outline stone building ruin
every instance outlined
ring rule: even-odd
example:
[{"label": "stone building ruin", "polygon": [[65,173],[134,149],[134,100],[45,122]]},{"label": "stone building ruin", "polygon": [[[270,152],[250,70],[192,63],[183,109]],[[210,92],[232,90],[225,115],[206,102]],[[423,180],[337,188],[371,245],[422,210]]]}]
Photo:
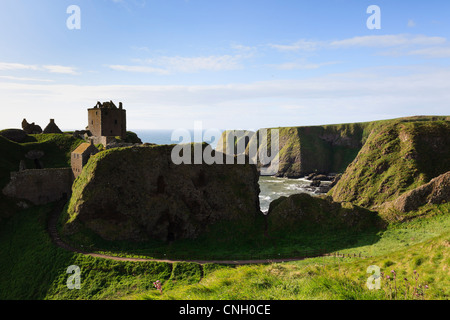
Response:
[{"label": "stone building ruin", "polygon": [[42,129],[38,124],[37,126],[34,122],[30,124],[31,123],[28,123],[26,119],[23,119],[22,123],[22,127],[23,131],[25,131],[26,134],[40,134],[42,133]]},{"label": "stone building ruin", "polygon": [[50,121],[48,125],[44,128],[43,133],[46,134],[51,134],[49,133],[56,134],[61,134],[62,132],[56,124],[54,120],[55,119],[50,119]]},{"label": "stone building ruin", "polygon": [[56,124],[54,119],[50,119],[50,121],[43,131],[39,125],[37,125],[33,122],[32,124],[28,123],[26,119],[23,119],[22,123],[22,127],[23,131],[27,134],[39,134],[43,133],[46,134],[52,134],[50,133],[57,134],[61,134],[62,132]]},{"label": "stone building ruin", "polygon": [[95,154],[100,151],[94,146],[93,141],[92,139],[90,143],[84,143],[77,147],[71,154],[71,164],[73,175],[75,179],[81,174],[83,168],[87,163],[91,155]]},{"label": "stone building ruin", "polygon": [[98,102],[93,108],[88,109],[88,125],[86,128],[91,134],[95,144],[101,144],[105,146],[116,140],[115,137],[126,138],[126,111],[123,107],[122,102],[119,102],[119,108],[111,101],[102,103]]},{"label": "stone building ruin", "polygon": [[[66,197],[70,194],[73,182],[81,173],[91,156],[99,152],[95,144],[101,144],[106,148],[117,145],[117,138],[126,139],[126,112],[120,102],[118,107],[110,101],[102,103],[98,102],[94,107],[88,109],[88,126],[83,130],[78,130],[72,133],[74,137],[83,139],[88,142],[80,144],[71,154],[71,166],[64,168],[45,168],[42,162],[43,152],[39,150],[30,150],[24,157],[28,160],[22,159],[18,167],[19,171],[10,173],[10,181],[2,191],[4,195],[14,198],[27,200],[35,204],[44,204]],[[44,130],[38,125],[23,119],[21,125],[23,129],[11,129],[2,131],[2,136],[12,141],[21,142],[25,140],[28,134],[40,134],[44,133],[63,134],[52,118]],[[26,163],[31,164],[33,168],[28,169]]]}]

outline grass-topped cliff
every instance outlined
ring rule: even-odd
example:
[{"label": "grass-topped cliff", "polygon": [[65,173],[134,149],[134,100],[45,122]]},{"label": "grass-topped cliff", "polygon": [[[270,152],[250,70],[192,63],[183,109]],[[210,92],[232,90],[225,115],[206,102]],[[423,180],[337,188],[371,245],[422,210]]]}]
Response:
[{"label": "grass-topped cliff", "polygon": [[74,182],[72,195],[67,211],[66,231],[83,226],[109,240],[133,240],[140,241],[154,239],[173,241],[181,238],[195,238],[209,226],[217,222],[231,220],[242,225],[251,225],[259,212],[259,196],[258,173],[255,165],[185,164],[175,165],[171,159],[171,152],[174,146],[147,146],[116,148],[100,152],[91,158],[81,174]]},{"label": "grass-topped cliff", "polygon": [[[386,126],[394,126],[400,123],[416,122],[425,123],[433,123],[437,121],[449,122],[449,117],[445,116],[417,116],[388,120],[383,120],[357,123],[337,124],[312,126],[286,127],[270,128],[279,130],[279,151],[278,155],[279,163],[279,168],[276,176],[292,178],[302,177],[310,173],[343,173],[347,167],[355,158],[367,140],[373,130],[381,130]],[[222,135],[221,140],[219,144],[226,142],[226,130]],[[268,148],[270,145],[270,129],[268,129]],[[255,140],[258,135],[259,130],[253,137]],[[242,140],[242,137],[235,142],[235,144]],[[245,131],[238,131],[241,135]],[[246,151],[248,154],[248,147]]]},{"label": "grass-topped cliff", "polygon": [[386,202],[394,199],[407,191],[418,187],[428,182],[433,178],[450,170],[450,120],[434,120],[420,119],[400,119],[377,124],[370,133],[364,145],[354,160],[348,167],[340,180],[330,193],[336,201],[351,201],[360,206],[376,208]]}]

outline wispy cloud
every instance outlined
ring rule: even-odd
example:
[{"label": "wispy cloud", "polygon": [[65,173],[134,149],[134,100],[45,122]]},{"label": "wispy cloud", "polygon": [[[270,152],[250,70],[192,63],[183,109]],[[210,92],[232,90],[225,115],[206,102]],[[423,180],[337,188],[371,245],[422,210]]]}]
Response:
[{"label": "wispy cloud", "polygon": [[67,74],[74,75],[79,74],[74,67],[58,65],[35,65],[16,63],[0,62],[0,70],[6,71],[25,70],[40,71],[44,71],[52,73]]},{"label": "wispy cloud", "polygon": [[148,66],[140,65],[109,65],[108,67],[113,70],[120,71],[130,72],[143,73],[151,73],[163,75],[169,74],[169,71],[164,69],[156,68]]},{"label": "wispy cloud", "polygon": [[[86,120],[84,106],[88,106],[99,100],[114,100],[123,101],[128,111],[130,128],[175,128],[192,124],[196,120],[205,121],[205,127],[257,128],[272,126],[335,123],[341,121],[352,121],[373,120],[381,117],[393,117],[426,113],[433,114],[442,114],[447,109],[450,98],[450,68],[424,68],[419,70],[416,65],[408,69],[387,67],[384,71],[378,68],[328,75],[300,80],[280,80],[245,83],[234,83],[219,85],[101,85],[97,86],[77,85],[8,83],[0,82],[0,95],[6,105],[14,105],[14,110],[0,119],[0,126],[7,127],[19,123],[25,115],[38,122],[45,122],[49,116],[54,116],[62,127],[69,127],[75,124],[82,128]],[[247,115],[258,115],[250,119]],[[35,108],[36,103],[43,108]],[[302,113],[298,112],[297,108],[302,108]]]},{"label": "wispy cloud", "polygon": [[414,20],[410,19],[409,18],[407,25],[409,28],[412,28],[416,26],[416,22]]},{"label": "wispy cloud", "polygon": [[109,67],[114,70],[133,72],[154,73],[164,75],[164,74],[187,73],[193,73],[203,71],[218,71],[235,70],[242,67],[240,62],[244,57],[240,55],[224,55],[220,56],[188,57],[173,56],[175,57],[164,56],[142,60],[134,60],[140,63],[139,65],[110,65]]},{"label": "wispy cloud", "polygon": [[393,34],[391,35],[381,35],[359,36],[345,39],[329,41],[315,41],[303,39],[290,44],[269,44],[268,47],[276,49],[280,51],[314,51],[319,49],[340,48],[353,48],[357,47],[380,48],[407,46],[422,46],[441,45],[447,43],[447,39],[443,37],[405,34]]},{"label": "wispy cloud", "polygon": [[446,46],[448,47],[432,47],[414,50],[408,52],[407,54],[410,55],[414,55],[421,56],[425,58],[450,58],[450,47]]},{"label": "wispy cloud", "polygon": [[7,76],[1,75],[0,78],[1,79],[17,81],[27,81],[44,82],[54,82],[54,80],[46,79],[33,78],[25,77]]},{"label": "wispy cloud", "polygon": [[284,70],[309,70],[316,69],[320,68],[324,66],[338,64],[342,62],[336,61],[332,61],[330,62],[317,63],[301,62],[289,62],[280,64],[272,65],[271,66],[277,68],[275,69]]},{"label": "wispy cloud", "polygon": [[437,36],[431,37],[423,35],[417,35],[399,34],[397,35],[381,35],[363,36],[359,36],[347,39],[333,41],[329,43],[330,47],[338,48],[349,47],[362,47],[383,48],[387,47],[408,46],[420,46],[439,45],[443,44],[447,42],[446,38]]},{"label": "wispy cloud", "polygon": [[0,70],[38,70],[40,69],[39,66],[34,65],[30,65],[18,63],[14,63],[0,62]]},{"label": "wispy cloud", "polygon": [[300,40],[295,42],[291,44],[269,44],[268,46],[272,48],[276,49],[280,51],[313,51],[323,45],[323,42],[317,41],[313,41],[302,39]]},{"label": "wispy cloud", "polygon": [[247,46],[240,44],[233,44],[232,43],[231,48],[240,52],[246,53],[250,53],[255,51],[256,49],[256,47],[252,46]]},{"label": "wispy cloud", "polygon": [[76,75],[80,73],[76,71],[76,68],[67,66],[55,65],[45,65],[41,67],[43,68],[43,69],[51,73],[67,74],[72,75]]}]

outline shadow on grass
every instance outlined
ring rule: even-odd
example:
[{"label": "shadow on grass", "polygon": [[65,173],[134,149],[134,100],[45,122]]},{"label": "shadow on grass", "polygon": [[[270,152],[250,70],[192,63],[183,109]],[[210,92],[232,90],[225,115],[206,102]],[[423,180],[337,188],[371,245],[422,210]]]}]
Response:
[{"label": "shadow on grass", "polygon": [[[48,205],[36,207],[16,212],[3,223],[0,227],[0,300],[31,300],[54,299],[100,299],[128,294],[152,289],[154,280],[167,281],[173,278],[179,281],[197,281],[202,271],[200,266],[195,267],[189,264],[179,264],[176,268],[169,263],[116,261],[104,259],[99,259],[71,252],[58,247],[52,242],[47,230],[48,219],[57,203],[53,203]],[[72,265],[80,266],[81,289],[70,290],[67,286],[67,281],[72,274],[67,274],[67,268]]]},{"label": "shadow on grass", "polygon": [[87,250],[125,257],[136,257],[175,260],[255,260],[301,258],[317,256],[341,250],[374,244],[380,239],[383,231],[376,227],[360,231],[349,228],[326,228],[307,226],[291,229],[287,232],[278,232],[267,235],[267,226],[266,217],[262,215],[255,220],[253,225],[245,227],[233,222],[223,222],[210,227],[209,231],[197,239],[181,239],[169,242],[153,240],[144,242],[122,241],[106,241],[90,230],[85,228],[78,233],[65,239],[69,243]]}]

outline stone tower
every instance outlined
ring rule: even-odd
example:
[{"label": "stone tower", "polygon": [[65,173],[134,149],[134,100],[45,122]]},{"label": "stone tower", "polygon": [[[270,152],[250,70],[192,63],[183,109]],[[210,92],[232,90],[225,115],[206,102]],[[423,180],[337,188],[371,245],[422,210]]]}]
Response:
[{"label": "stone tower", "polygon": [[119,136],[122,138],[126,138],[126,110],[123,109],[121,101],[118,108],[112,101],[103,103],[98,102],[94,108],[88,109],[88,123],[87,130],[89,130],[94,137],[114,137]]}]

